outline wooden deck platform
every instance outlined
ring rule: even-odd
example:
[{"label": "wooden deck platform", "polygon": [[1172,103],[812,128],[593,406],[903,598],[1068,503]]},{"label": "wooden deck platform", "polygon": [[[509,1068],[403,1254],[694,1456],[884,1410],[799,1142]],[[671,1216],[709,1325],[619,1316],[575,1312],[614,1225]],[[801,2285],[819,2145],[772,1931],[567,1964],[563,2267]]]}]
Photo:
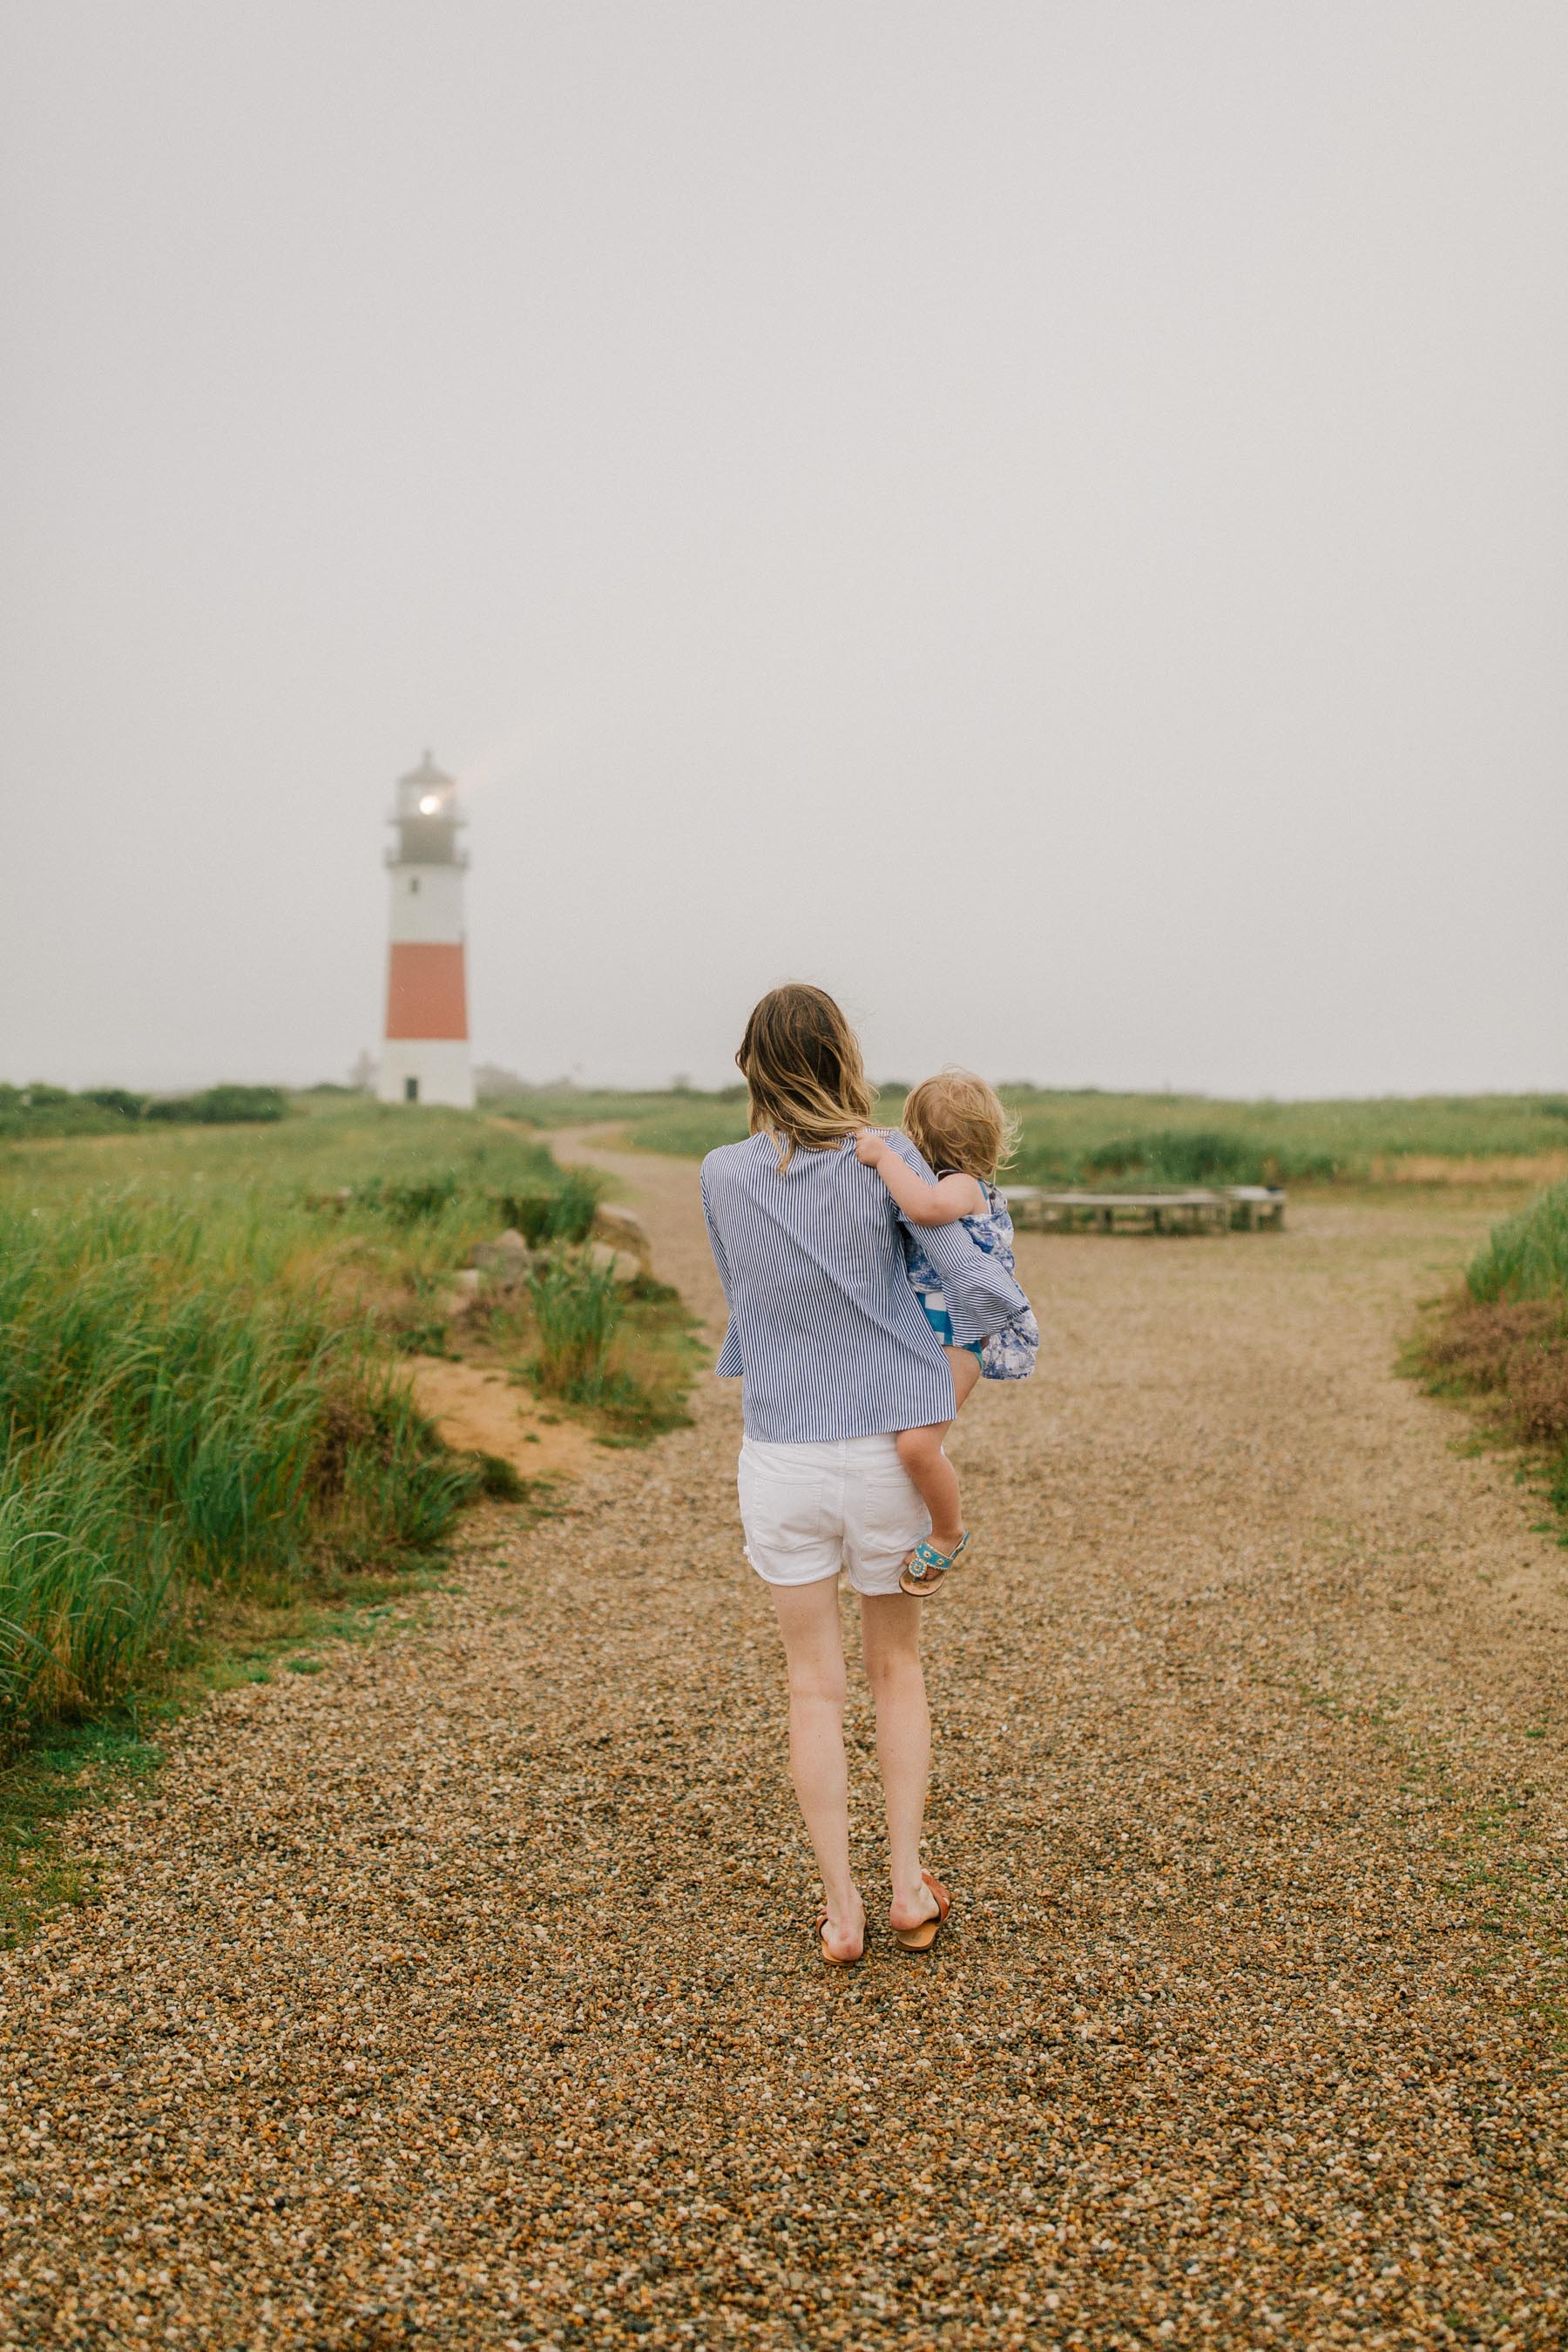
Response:
[{"label": "wooden deck platform", "polygon": [[1003,1187],[1004,1195],[1017,1229],[1050,1232],[1097,1231],[1104,1233],[1226,1233],[1237,1231],[1283,1230],[1287,1193],[1281,1189],[1256,1185],[1141,1193],[1123,1192],[1052,1192],[1031,1186]]}]

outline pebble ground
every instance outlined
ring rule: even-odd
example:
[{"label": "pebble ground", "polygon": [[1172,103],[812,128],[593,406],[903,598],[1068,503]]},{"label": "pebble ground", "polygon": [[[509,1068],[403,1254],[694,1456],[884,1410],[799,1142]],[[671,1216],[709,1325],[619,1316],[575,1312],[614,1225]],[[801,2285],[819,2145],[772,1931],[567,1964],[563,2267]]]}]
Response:
[{"label": "pebble ground", "polygon": [[[814,1957],[812,1874],[784,1770],[780,1670],[766,1599],[740,1559],[733,1510],[736,1397],[705,1383],[696,1427],[594,1469],[557,1521],[490,1512],[422,1628],[222,1697],[181,1728],[155,1790],[78,1822],[103,1895],[0,1963],[0,2345],[257,2347],[1553,2347],[1568,2344],[1563,1999],[1565,1562],[1503,1461],[1458,1452],[1464,1423],[1392,1373],[1416,1301],[1441,1287],[1489,1217],[1488,1202],[1425,1197],[1299,1206],[1283,1238],[1028,1242],[1021,1258],[1049,1339],[1031,1389],[981,1391],[957,1442],[980,1561],[927,1617],[939,1743],[929,1848],[957,1899],[936,1958],[906,1958],[880,1927],[859,1969],[828,1975]],[[626,1160],[664,1272],[713,1312],[691,1167]],[[859,1850],[874,1899],[880,1853],[868,1711],[852,1698]]]}]

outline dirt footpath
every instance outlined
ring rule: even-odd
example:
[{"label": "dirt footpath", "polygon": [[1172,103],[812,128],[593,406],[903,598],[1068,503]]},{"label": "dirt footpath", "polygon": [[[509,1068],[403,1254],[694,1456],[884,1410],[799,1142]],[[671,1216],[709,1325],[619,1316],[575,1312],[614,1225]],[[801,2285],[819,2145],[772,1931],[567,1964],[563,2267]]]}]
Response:
[{"label": "dirt footpath", "polygon": [[[1561,1903],[1568,1833],[1563,1758],[1568,1564],[1502,1463],[1457,1452],[1464,1423],[1392,1374],[1415,1302],[1442,1287],[1496,1205],[1423,1198],[1298,1207],[1282,1238],[1033,1241],[1021,1255],[1047,1341],[1030,1389],[983,1389],[958,1440],[978,1559],[928,1618],[940,1738],[929,1847],[957,1896],[952,1931],[923,1965],[875,1931],[862,1968],[830,1977],[814,1956],[812,1874],[784,1775],[779,1668],[766,1598],[740,1559],[733,1513],[739,1399],[707,1382],[694,1429],[592,1469],[560,1520],[487,1517],[427,1629],[221,1698],[183,1731],[155,1793],[83,1823],[104,1896],[0,1965],[5,2137],[0,2344],[252,2347],[885,2346],[1563,2347],[1568,2340]],[[713,1310],[691,1166],[624,1160],[665,1274]],[[852,1700],[863,1866],[874,1890],[880,1853],[868,1707]]]}]

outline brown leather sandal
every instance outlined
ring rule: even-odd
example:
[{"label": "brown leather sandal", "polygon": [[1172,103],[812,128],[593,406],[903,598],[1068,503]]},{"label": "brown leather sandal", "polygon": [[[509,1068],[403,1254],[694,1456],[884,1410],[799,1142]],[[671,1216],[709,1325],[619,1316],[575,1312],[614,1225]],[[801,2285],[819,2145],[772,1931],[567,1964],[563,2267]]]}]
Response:
[{"label": "brown leather sandal", "polygon": [[919,1954],[928,1953],[933,1947],[951,1910],[951,1895],[943,1885],[930,1871],[921,1871],[922,1881],[936,1898],[939,1906],[937,1916],[909,1930],[893,1929],[895,1939],[903,1949]]},{"label": "brown leather sandal", "polygon": [[828,1950],[824,1933],[829,1914],[825,1909],[817,1915],[816,1927],[820,1956],[826,1965],[832,1967],[847,1968],[858,1964],[864,1958],[866,1948],[864,1935],[860,1950],[849,1958],[840,1958]]}]

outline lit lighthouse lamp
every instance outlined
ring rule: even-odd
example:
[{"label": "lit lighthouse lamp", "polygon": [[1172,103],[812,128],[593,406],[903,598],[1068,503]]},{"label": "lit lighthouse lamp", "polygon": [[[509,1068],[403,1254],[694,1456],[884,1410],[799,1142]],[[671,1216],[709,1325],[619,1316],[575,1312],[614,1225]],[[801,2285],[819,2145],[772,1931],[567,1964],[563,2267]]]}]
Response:
[{"label": "lit lighthouse lamp", "polygon": [[455,781],[437,768],[427,751],[420,766],[399,781],[393,820],[397,838],[386,855],[391,882],[390,950],[385,1035],[376,1088],[381,1100],[472,1108],[475,1097],[467,1022],[463,877],[468,860],[457,839],[461,820]]}]

